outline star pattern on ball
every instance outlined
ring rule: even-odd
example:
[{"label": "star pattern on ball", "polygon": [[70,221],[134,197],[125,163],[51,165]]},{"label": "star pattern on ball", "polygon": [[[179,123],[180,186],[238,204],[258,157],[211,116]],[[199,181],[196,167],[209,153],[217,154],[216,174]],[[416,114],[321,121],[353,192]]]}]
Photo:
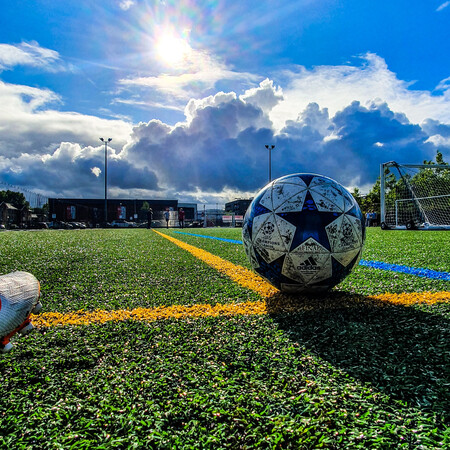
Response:
[{"label": "star pattern on ball", "polygon": [[364,238],[364,226],[362,215],[356,202],[348,191],[333,180],[319,175],[311,174],[296,174],[276,180],[259,192],[250,206],[244,219],[243,236],[245,249],[253,268],[276,286],[288,292],[297,292],[303,290],[327,290],[347,275],[361,254]]}]

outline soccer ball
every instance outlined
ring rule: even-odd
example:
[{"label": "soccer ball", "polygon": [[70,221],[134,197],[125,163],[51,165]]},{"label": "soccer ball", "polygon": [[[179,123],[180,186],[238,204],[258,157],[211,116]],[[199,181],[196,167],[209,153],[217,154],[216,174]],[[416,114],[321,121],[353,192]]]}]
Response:
[{"label": "soccer ball", "polygon": [[300,173],[286,176],[275,180],[263,188],[255,197],[249,207],[244,218],[242,234],[245,251],[254,270],[281,291],[291,293],[317,293],[329,290],[345,278],[360,259],[365,238],[365,227],[361,210],[353,197],[345,188],[335,181],[327,177],[315,174]]}]

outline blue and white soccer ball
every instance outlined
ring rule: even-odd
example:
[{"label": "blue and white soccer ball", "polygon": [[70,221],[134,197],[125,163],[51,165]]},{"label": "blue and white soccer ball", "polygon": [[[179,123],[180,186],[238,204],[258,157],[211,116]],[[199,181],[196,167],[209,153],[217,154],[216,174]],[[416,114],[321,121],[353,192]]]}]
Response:
[{"label": "blue and white soccer ball", "polygon": [[315,174],[301,173],[286,176],[275,180],[263,188],[255,197],[249,207],[244,218],[242,233],[245,250],[254,270],[281,291],[291,293],[317,293],[329,290],[345,278],[359,261],[362,253],[365,237],[365,226],[361,210],[352,195],[342,186],[330,178]]}]

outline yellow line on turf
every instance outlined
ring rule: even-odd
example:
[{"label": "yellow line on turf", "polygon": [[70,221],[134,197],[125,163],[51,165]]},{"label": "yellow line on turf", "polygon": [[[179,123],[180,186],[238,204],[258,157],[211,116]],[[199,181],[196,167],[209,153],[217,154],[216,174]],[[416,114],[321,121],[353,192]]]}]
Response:
[{"label": "yellow line on turf", "polygon": [[380,294],[375,296],[371,296],[368,298],[379,300],[393,304],[406,305],[404,306],[421,303],[426,304],[433,304],[441,302],[446,302],[450,301],[450,292],[446,291],[442,291],[440,292],[430,292],[408,293],[402,293],[398,294],[394,293],[388,293]]},{"label": "yellow line on turf", "polygon": [[138,308],[131,310],[118,310],[112,311],[98,310],[90,311],[80,311],[65,313],[57,313],[53,312],[43,313],[32,317],[33,325],[40,327],[47,327],[61,325],[76,325],[99,324],[111,321],[138,320],[145,320],[149,321],[173,318],[179,319],[183,318],[227,316],[234,315],[243,315],[266,314],[265,302],[260,301],[235,304],[222,304],[213,306],[208,304],[198,304],[190,306],[176,305],[151,308]]},{"label": "yellow line on turf", "polygon": [[174,318],[212,317],[238,315],[260,315],[274,313],[325,308],[353,307],[360,303],[365,303],[369,306],[380,307],[394,304],[407,306],[420,303],[431,304],[450,301],[450,292],[445,291],[441,292],[404,293],[400,294],[387,293],[374,296],[367,296],[337,292],[332,292],[325,296],[320,298],[296,297],[282,294],[259,276],[245,268],[233,264],[210,253],[159,232],[154,231],[228,276],[239,284],[260,294],[265,300],[252,302],[220,304],[213,306],[209,304],[197,304],[190,306],[179,305],[163,306],[152,308],[138,308],[131,310],[122,310],[108,311],[104,310],[84,311],[84,310],[66,313],[48,312],[31,317],[36,327],[46,327],[68,325],[78,325],[99,324],[111,321],[138,320],[156,320]]},{"label": "yellow line on turf", "polygon": [[189,306],[179,305],[163,306],[152,308],[138,308],[131,310],[115,310],[111,311],[101,310],[87,311],[83,310],[65,313],[49,312],[31,316],[33,324],[38,327],[46,327],[70,325],[79,325],[100,324],[111,321],[138,320],[150,321],[174,318],[179,319],[205,317],[230,316],[237,315],[263,315],[272,313],[291,312],[324,308],[331,308],[354,307],[364,302],[370,307],[381,307],[396,304],[406,306],[419,303],[432,304],[440,302],[446,302],[450,300],[450,292],[443,292],[431,292],[396,294],[384,294],[367,297],[359,295],[345,295],[341,293],[333,293],[321,298],[313,298],[276,295],[263,301],[221,304],[212,305],[208,304],[197,304]]},{"label": "yellow line on turf", "polygon": [[236,265],[210,253],[155,230],[152,231],[172,242],[178,246],[186,250],[196,257],[232,279],[242,286],[252,290],[264,297],[269,297],[280,291],[275,288],[255,273],[241,266]]}]

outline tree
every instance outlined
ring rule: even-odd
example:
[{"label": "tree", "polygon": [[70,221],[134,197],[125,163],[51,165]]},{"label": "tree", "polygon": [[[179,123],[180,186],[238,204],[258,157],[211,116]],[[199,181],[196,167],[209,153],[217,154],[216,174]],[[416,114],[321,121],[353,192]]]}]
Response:
[{"label": "tree", "polygon": [[48,216],[49,211],[49,207],[48,203],[45,203],[42,208],[36,207],[33,210],[35,214],[43,216]]},{"label": "tree", "polygon": [[29,208],[29,202],[28,202],[23,194],[19,192],[9,191],[11,190],[3,191],[0,191],[0,203],[4,202],[12,204],[16,208],[20,209],[25,206]]},{"label": "tree", "polygon": [[354,187],[353,191],[351,193],[354,198],[358,204],[361,210],[365,209],[364,208],[364,206],[365,198],[361,196],[361,193],[359,189],[360,188]]},{"label": "tree", "polygon": [[437,151],[435,161],[429,161],[425,160],[422,162],[426,165],[431,165],[436,164],[449,166],[449,168],[439,168],[434,170],[426,168],[422,168],[418,173],[411,178],[410,184],[413,189],[417,187],[427,186],[427,196],[434,196],[450,194],[450,165],[445,161],[441,152]]},{"label": "tree", "polygon": [[[423,163],[426,164],[436,164],[445,165],[449,165],[448,163],[444,161],[443,155],[438,149],[435,157],[436,161],[435,162],[431,160],[431,161],[424,160]],[[441,170],[445,170],[447,169],[443,169]]]},{"label": "tree", "polygon": [[150,206],[148,202],[146,201],[144,201],[142,205],[141,210],[142,211],[146,213],[150,208]]}]

